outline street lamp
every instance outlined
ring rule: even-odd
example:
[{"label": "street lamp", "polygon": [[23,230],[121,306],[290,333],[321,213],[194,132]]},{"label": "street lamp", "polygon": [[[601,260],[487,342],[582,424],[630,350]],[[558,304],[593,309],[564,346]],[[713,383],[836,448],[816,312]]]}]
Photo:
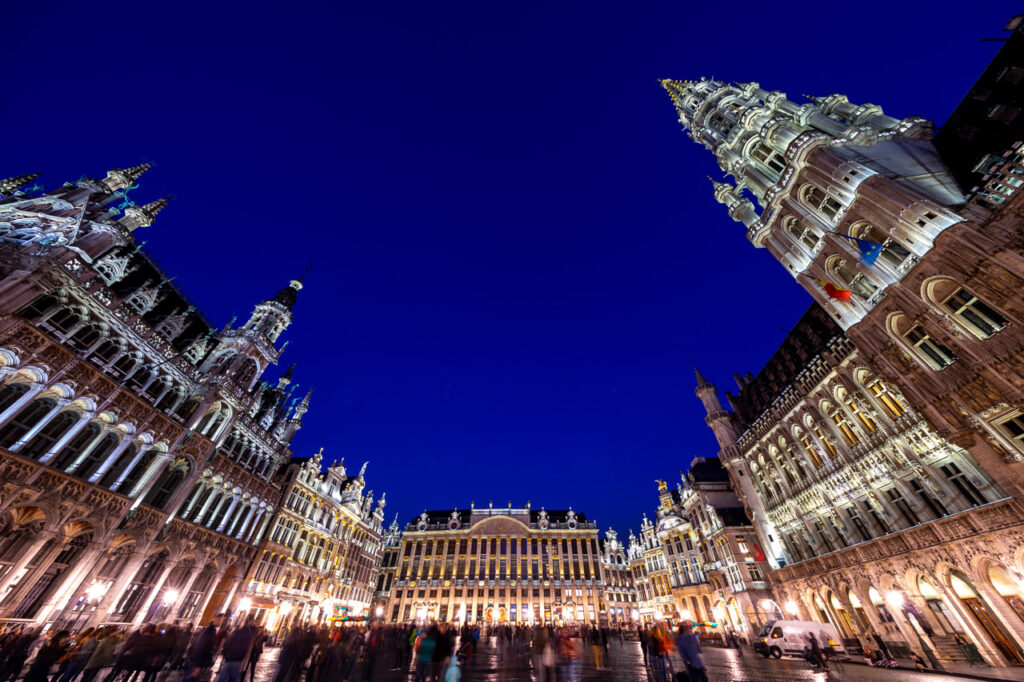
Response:
[{"label": "street lamp", "polygon": [[164,593],[163,600],[165,604],[174,604],[178,599],[180,595],[179,591],[173,588],[167,589]]},{"label": "street lamp", "polygon": [[240,599],[238,607],[240,611],[247,611],[251,608],[252,604],[251,599],[247,597],[242,597],[244,598]]},{"label": "street lamp", "polygon": [[85,595],[88,601],[93,602],[97,602],[101,600],[110,587],[107,584],[98,582],[93,582],[85,591]]},{"label": "street lamp", "polygon": [[799,614],[799,608],[796,602],[792,600],[786,602],[785,606],[786,612],[795,617]]},{"label": "street lamp", "polygon": [[375,616],[379,619],[383,616],[384,610],[385,609],[381,606],[377,606],[375,612]]}]

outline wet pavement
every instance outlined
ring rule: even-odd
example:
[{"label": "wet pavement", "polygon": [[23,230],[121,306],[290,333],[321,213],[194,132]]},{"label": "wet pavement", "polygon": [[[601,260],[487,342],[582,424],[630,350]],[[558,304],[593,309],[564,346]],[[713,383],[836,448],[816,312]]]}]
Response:
[{"label": "wet pavement", "polygon": [[[740,658],[736,650],[707,647],[704,652],[710,682],[875,682],[948,682],[968,678],[903,670],[877,669],[854,663],[834,664],[829,672],[815,670],[801,660],[786,658],[780,660],[766,659],[748,650]],[[604,670],[596,669],[591,650],[587,647],[583,653],[581,681],[659,682],[645,666],[638,642],[627,641],[621,644],[610,642]],[[482,644],[475,657],[463,668],[462,682],[488,681],[493,682],[540,682],[531,669],[530,656],[502,652],[496,645]],[[390,669],[391,657],[387,656],[366,678],[362,661],[353,670],[349,680],[356,682],[366,679],[385,682],[410,682],[413,678],[411,669],[400,670]],[[268,648],[261,658],[256,671],[255,682],[273,682],[277,669],[278,648]],[[1006,680],[1024,680],[1024,669],[1004,669],[976,668],[971,671],[981,677],[991,676]],[[672,656],[676,671],[682,669],[679,658]],[[558,682],[571,679],[559,669]],[[167,682],[178,682],[173,675]]]}]

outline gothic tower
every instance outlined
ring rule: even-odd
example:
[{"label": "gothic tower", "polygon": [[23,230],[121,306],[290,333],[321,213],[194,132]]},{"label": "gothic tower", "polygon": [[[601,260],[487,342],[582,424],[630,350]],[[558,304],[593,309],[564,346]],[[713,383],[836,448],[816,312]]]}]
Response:
[{"label": "gothic tower", "polygon": [[[1024,247],[1021,242],[1020,196],[1007,200],[1012,191],[1002,193],[999,204],[964,197],[932,145],[933,124],[918,117],[899,119],[885,115],[876,104],[854,105],[838,93],[797,105],[781,92],[764,90],[757,83],[731,84],[706,79],[699,81],[662,81],[689,136],[713,153],[732,183],[714,182],[713,195],[740,224],[755,247],[768,249],[872,361],[873,371],[897,385],[942,436],[968,450],[1006,490],[1024,497],[1024,403],[1024,304],[1019,294],[1024,287]],[[723,422],[713,417],[719,409],[698,389],[720,442],[728,437]],[[1004,169],[992,172],[1008,177],[1021,171],[1021,154],[1008,150]]]}]

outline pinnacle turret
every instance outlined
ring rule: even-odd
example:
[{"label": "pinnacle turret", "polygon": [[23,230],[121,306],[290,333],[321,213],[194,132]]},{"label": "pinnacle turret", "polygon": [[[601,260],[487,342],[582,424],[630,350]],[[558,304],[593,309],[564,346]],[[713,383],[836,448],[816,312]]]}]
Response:
[{"label": "pinnacle turret", "polygon": [[152,225],[155,220],[156,215],[164,209],[173,197],[173,194],[165,198],[162,198],[141,206],[136,205],[130,206],[126,209],[123,217],[117,222],[129,231]]},{"label": "pinnacle turret", "polygon": [[124,169],[116,168],[108,171],[106,178],[102,179],[102,184],[111,192],[129,187],[135,183],[142,174],[149,170],[152,166],[148,163],[143,163]]},{"label": "pinnacle turret", "polygon": [[40,173],[28,173],[0,180],[0,198],[6,197],[16,191],[25,187],[34,180],[39,177]]}]

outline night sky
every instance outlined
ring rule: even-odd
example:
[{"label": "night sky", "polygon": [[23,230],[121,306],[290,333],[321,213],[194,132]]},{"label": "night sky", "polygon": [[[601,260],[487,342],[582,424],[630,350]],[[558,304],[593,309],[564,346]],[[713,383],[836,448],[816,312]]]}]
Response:
[{"label": "night sky", "polygon": [[5,115],[0,177],[41,170],[46,188],[145,160],[156,163],[131,196],[140,204],[172,192],[177,197],[152,226],[135,234],[215,326],[240,317],[315,262],[299,298],[279,373],[294,361],[300,390],[315,386],[311,410],[293,444],[298,456],[321,448],[355,468],[368,459],[368,487],[388,493],[388,514],[405,520],[425,508],[512,503],[575,509],[624,534],[657,505],[655,478],[674,479],[693,457],[718,451],[695,395],[691,357],[721,390],[735,389],[731,374],[760,369],[811,300],[766,252],[754,249],[712,196],[706,176],[721,177],[710,154],[684,135],[658,78],[756,80],[793,98],[842,92],[854,103],[875,102],[892,116],[922,115],[942,123],[998,49],[997,39],[1018,3],[989,1],[941,12],[941,5],[888,2],[799,6],[729,3],[416,3],[238,3],[230,10],[217,3],[10,3],[4,10]]}]

